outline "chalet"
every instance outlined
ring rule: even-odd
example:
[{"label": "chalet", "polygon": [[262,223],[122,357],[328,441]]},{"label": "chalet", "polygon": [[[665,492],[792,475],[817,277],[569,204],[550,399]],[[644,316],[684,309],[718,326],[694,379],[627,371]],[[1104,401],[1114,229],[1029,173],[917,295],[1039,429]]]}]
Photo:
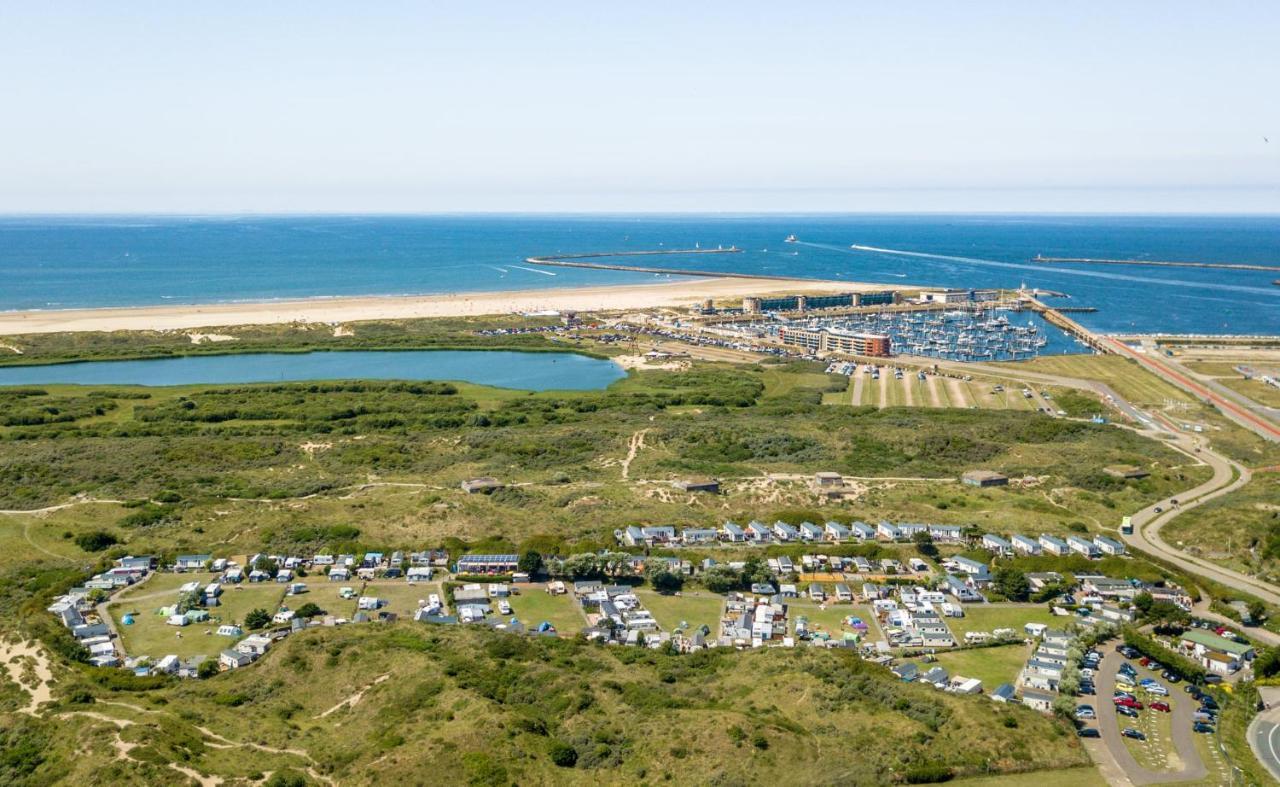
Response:
[{"label": "chalet", "polygon": [[1051,713],[1054,699],[1054,695],[1040,691],[1024,690],[1022,697],[1022,704],[1035,710],[1045,713]]},{"label": "chalet", "polygon": [[231,649],[221,651],[219,658],[219,665],[226,669],[235,669],[247,666],[253,662],[254,657],[250,654]]},{"label": "chalet", "polygon": [[977,580],[989,580],[989,569],[987,564],[961,556],[957,556],[951,560],[959,571],[972,577]]},{"label": "chalet", "polygon": [[757,521],[752,521],[745,529],[746,536],[751,541],[758,543],[766,543],[772,541],[773,536],[771,531],[768,527]]},{"label": "chalet", "polygon": [[695,544],[712,543],[718,540],[718,533],[715,529],[703,528],[687,528],[681,531],[680,541],[686,545]]},{"label": "chalet", "polygon": [[957,543],[963,540],[963,527],[958,525],[934,524],[928,526],[928,531],[932,539],[935,541],[947,543]]},{"label": "chalet", "polygon": [[853,593],[847,584],[841,583],[837,583],[834,588],[837,601],[844,602],[851,602],[853,599]]},{"label": "chalet", "polygon": [[1094,559],[1100,556],[1100,550],[1092,540],[1080,536],[1070,535],[1067,539],[1067,543],[1070,550],[1087,558]]},{"label": "chalet", "polygon": [[877,537],[878,529],[862,521],[855,521],[850,525],[850,529],[855,539],[859,541],[866,541],[875,539]]},{"label": "chalet", "polygon": [[740,543],[747,540],[747,536],[743,528],[732,522],[727,522],[721,527],[721,532],[725,540],[732,543]]},{"label": "chalet", "polygon": [[782,521],[776,521],[772,530],[773,534],[779,542],[792,542],[800,539],[800,533],[794,526]]},{"label": "chalet", "polygon": [[211,555],[206,554],[198,555],[181,555],[176,558],[174,564],[174,571],[178,572],[201,571],[205,570],[206,566],[211,560]]},{"label": "chalet", "polygon": [[887,521],[881,521],[876,527],[876,536],[884,540],[895,541],[902,539],[902,532],[900,528]]},{"label": "chalet", "polygon": [[825,471],[815,473],[813,484],[816,488],[838,488],[844,486],[844,480],[840,473]]},{"label": "chalet", "polygon": [[1019,534],[1015,534],[1010,537],[1010,543],[1014,552],[1029,556],[1036,556],[1041,554],[1042,550],[1041,544],[1035,539]]},{"label": "chalet", "polygon": [[816,601],[825,601],[826,595],[825,590],[821,584],[817,583],[811,583],[808,587],[807,592],[810,599]]},{"label": "chalet", "polygon": [[1008,683],[1004,683],[994,689],[989,696],[992,701],[1004,703],[1008,703],[1016,701],[1016,692],[1014,686]]},{"label": "chalet", "polygon": [[1044,534],[1039,537],[1038,542],[1044,552],[1056,556],[1065,556],[1070,550],[1069,545],[1063,540],[1051,535]]},{"label": "chalet", "polygon": [[1081,588],[1088,594],[1095,595],[1104,599],[1111,599],[1132,600],[1141,590],[1128,580],[1118,579],[1102,576],[1078,577],[1081,583]]},{"label": "chalet", "polygon": [[351,573],[350,569],[343,567],[336,567],[331,569],[328,575],[329,581],[350,581]]},{"label": "chalet", "polygon": [[962,603],[969,602],[979,602],[983,600],[981,594],[963,580],[955,576],[948,576],[943,580],[948,593]]},{"label": "chalet", "polygon": [[981,541],[982,548],[1002,556],[1013,554],[1013,548],[1011,543],[1000,536],[993,534],[984,534]]},{"label": "chalet", "polygon": [[266,653],[272,644],[272,639],[268,636],[260,634],[252,634],[236,644],[234,648],[237,652],[256,658]]},{"label": "chalet", "polygon": [[152,556],[126,556],[116,561],[116,566],[127,571],[135,571],[141,573],[146,573],[154,569],[156,562],[156,558]]},{"label": "chalet", "polygon": [[873,566],[868,558],[860,556],[855,556],[853,559],[853,565],[857,573],[866,574],[872,572]]},{"label": "chalet", "polygon": [[411,566],[406,573],[406,582],[430,581],[433,574],[433,569],[429,566]]},{"label": "chalet", "polygon": [[806,541],[817,541],[823,538],[824,532],[823,528],[811,522],[806,521],[801,524],[799,528],[801,538]]},{"label": "chalet", "polygon": [[897,526],[900,539],[909,540],[918,534],[927,532],[928,526],[921,523],[899,523]]},{"label": "chalet", "polygon": [[1098,550],[1104,554],[1111,556],[1116,556],[1125,554],[1125,547],[1123,543],[1115,539],[1105,536],[1099,535],[1094,538],[1093,541]]},{"label": "chalet", "polygon": [[784,555],[777,558],[777,563],[779,574],[790,574],[795,572],[795,568],[793,560],[788,555]]},{"label": "chalet", "polygon": [[840,522],[830,521],[824,524],[823,532],[826,540],[836,543],[847,541],[851,536],[851,531]]}]

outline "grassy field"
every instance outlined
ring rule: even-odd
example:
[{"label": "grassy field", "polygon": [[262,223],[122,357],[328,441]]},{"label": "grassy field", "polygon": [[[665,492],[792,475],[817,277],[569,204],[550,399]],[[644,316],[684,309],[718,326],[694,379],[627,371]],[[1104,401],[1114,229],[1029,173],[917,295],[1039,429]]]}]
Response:
[{"label": "grassy field", "polygon": [[1220,379],[1220,383],[1260,404],[1274,408],[1280,408],[1280,389],[1257,380],[1246,380],[1237,376],[1232,378]]},{"label": "grassy field", "polygon": [[951,677],[960,676],[982,680],[984,692],[989,693],[1003,683],[1013,683],[1016,679],[1029,655],[1029,648],[1021,643],[988,648],[962,649],[939,653],[937,657],[938,663],[949,671]]},{"label": "grassy field", "polygon": [[1020,606],[1004,604],[966,604],[964,606],[965,616],[957,618],[947,618],[946,621],[957,641],[962,642],[965,634],[971,631],[981,631],[990,632],[997,628],[1010,628],[1024,636],[1023,627],[1026,623],[1043,623],[1052,627],[1059,627],[1066,624],[1071,619],[1054,616],[1044,605]]},{"label": "grassy field", "polygon": [[346,582],[330,582],[325,576],[307,577],[308,593],[289,599],[290,605],[296,607],[308,602],[315,603],[327,612],[350,620],[356,612],[357,599],[344,600],[339,595],[341,587],[351,587],[359,595],[376,597],[387,603],[379,611],[391,612],[410,619],[420,606],[419,601],[426,601],[432,593],[444,596],[439,582],[416,583],[411,585],[404,579],[379,581],[363,583],[356,579]]},{"label": "grassy field", "polygon": [[1098,770],[1092,766],[1072,769],[1049,771],[1040,771],[1000,776],[992,776],[964,779],[953,782],[964,787],[1106,787],[1107,783]]},{"label": "grassy field", "polygon": [[[212,581],[213,574],[157,574],[138,587],[123,592],[113,599],[108,610],[121,637],[121,642],[129,656],[147,655],[155,659],[171,654],[186,658],[196,655],[215,656],[236,641],[213,633],[222,623],[241,623],[248,612],[259,607],[273,614],[285,598],[285,586],[273,583],[250,583],[225,588],[219,607],[209,608],[210,621],[181,627],[167,625],[165,616],[156,613],[160,607],[173,605],[178,599],[177,589],[184,583],[195,580],[205,583]],[[134,614],[134,622],[131,626],[122,624],[125,613]]]},{"label": "grassy field", "polygon": [[509,598],[515,616],[529,627],[535,627],[543,621],[549,621],[561,636],[571,636],[581,631],[586,623],[580,609],[568,594],[555,596],[548,593],[539,585],[521,586],[521,592]]},{"label": "grassy field", "polygon": [[811,633],[824,632],[830,635],[832,639],[840,639],[845,632],[854,632],[852,628],[844,624],[845,619],[851,616],[860,618],[869,628],[867,636],[873,640],[880,638],[879,628],[869,608],[865,606],[846,603],[829,603],[823,610],[816,602],[794,599],[788,603],[789,629],[793,633],[797,618],[802,615],[808,618]]},{"label": "grassy field", "polygon": [[715,638],[719,634],[719,625],[724,605],[724,598],[717,594],[694,590],[677,595],[664,595],[648,590],[640,589],[637,594],[645,608],[649,610],[664,631],[673,632],[683,622],[687,623],[690,632],[705,624]]},{"label": "grassy field", "polygon": [[1269,581],[1280,581],[1280,473],[1259,473],[1243,488],[1190,510],[1173,520],[1161,533],[1164,538],[1196,555],[1238,570],[1257,575]]},{"label": "grassy field", "polygon": [[1067,356],[1046,356],[1030,360],[998,364],[1007,368],[1093,380],[1105,383],[1130,402],[1139,405],[1163,405],[1166,401],[1195,402],[1194,397],[1178,388],[1163,381],[1134,362],[1117,356],[1109,355],[1071,355]]}]

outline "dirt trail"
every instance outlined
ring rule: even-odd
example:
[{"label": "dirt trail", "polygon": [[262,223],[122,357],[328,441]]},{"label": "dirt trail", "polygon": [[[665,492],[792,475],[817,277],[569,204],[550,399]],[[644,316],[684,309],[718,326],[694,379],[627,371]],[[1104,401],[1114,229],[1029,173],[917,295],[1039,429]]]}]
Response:
[{"label": "dirt trail", "polygon": [[914,406],[914,385],[910,376],[904,374],[900,381],[904,394],[904,404],[909,407]]},{"label": "dirt trail", "polygon": [[324,718],[344,708],[353,708],[361,701],[367,692],[375,686],[383,682],[389,678],[389,673],[380,676],[371,683],[362,688],[352,695],[314,717],[317,719]]},{"label": "dirt trail", "polygon": [[638,431],[632,435],[628,442],[628,452],[626,458],[621,461],[621,475],[624,480],[629,479],[629,474],[630,466],[636,457],[638,453],[644,446],[644,437],[650,429],[646,428]]},{"label": "dirt trail", "polygon": [[851,398],[851,405],[856,407],[862,405],[863,390],[866,376],[860,369],[855,375],[853,382],[853,390]]},{"label": "dirt trail", "polygon": [[[0,659],[3,663],[10,679],[31,694],[31,698],[25,708],[19,711],[34,716],[40,705],[52,701],[52,691],[53,675],[48,658],[34,641],[14,643],[0,642]],[[30,685],[29,680],[33,675],[36,685]],[[31,668],[31,676],[26,671],[29,664]]]},{"label": "dirt trail", "polygon": [[890,374],[882,373],[879,380],[879,399],[878,408],[883,409],[888,406],[888,383],[890,378]]},{"label": "dirt trail", "polygon": [[966,394],[962,381],[954,378],[947,378],[947,384],[949,388],[952,402],[952,406],[968,408],[972,403]]}]

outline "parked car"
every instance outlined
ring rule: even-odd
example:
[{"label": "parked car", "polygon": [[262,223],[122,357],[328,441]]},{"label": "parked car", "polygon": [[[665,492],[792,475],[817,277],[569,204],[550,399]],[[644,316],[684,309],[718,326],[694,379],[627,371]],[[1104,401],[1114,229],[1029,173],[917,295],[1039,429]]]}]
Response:
[{"label": "parked car", "polygon": [[1171,712],[1171,708],[1170,705],[1162,701],[1156,701],[1149,704],[1148,706],[1152,711],[1167,712]]},{"label": "parked car", "polygon": [[1135,718],[1139,716],[1139,711],[1131,707],[1122,705],[1115,708],[1117,714],[1132,718]]},{"label": "parked car", "polygon": [[1096,714],[1093,708],[1089,705],[1079,705],[1075,712],[1075,717],[1078,719],[1092,719],[1096,718]]},{"label": "parked car", "polygon": [[1144,667],[1148,666],[1151,662],[1149,658],[1145,656],[1139,659],[1139,664]]},{"label": "parked car", "polygon": [[1193,684],[1189,684],[1184,687],[1184,692],[1198,698],[1202,693],[1199,687]]},{"label": "parked car", "polygon": [[1084,738],[1101,738],[1100,733],[1098,729],[1089,727],[1084,727],[1078,730],[1078,736]]},{"label": "parked car", "polygon": [[1218,705],[1212,697],[1206,694],[1202,694],[1200,698],[1201,707],[1214,710],[1218,709]]},{"label": "parked car", "polygon": [[1136,700],[1136,696],[1128,692],[1118,690],[1114,692],[1113,700],[1118,701],[1122,699],[1131,700]]},{"label": "parked car", "polygon": [[1118,707],[1126,707],[1141,711],[1144,707],[1143,703],[1130,698],[1119,698],[1114,701],[1114,704]]},{"label": "parked car", "polygon": [[1168,696],[1169,692],[1167,688],[1159,684],[1152,685],[1143,687],[1149,693],[1158,696]]},{"label": "parked car", "polygon": [[1087,667],[1080,670],[1080,676],[1084,678],[1092,678],[1095,674],[1093,669]]},{"label": "parked car", "polygon": [[1181,677],[1175,673],[1166,669],[1161,673],[1161,677],[1165,680],[1171,683],[1177,683],[1181,681]]},{"label": "parked car", "polygon": [[1121,732],[1122,736],[1137,740],[1146,740],[1145,734],[1138,730],[1133,728],[1124,728]]},{"label": "parked car", "polygon": [[1195,722],[1193,725],[1193,731],[1197,733],[1206,733],[1210,734],[1214,732],[1214,727],[1207,723],[1203,722]]},{"label": "parked car", "polygon": [[1218,684],[1222,683],[1223,678],[1219,675],[1213,674],[1209,674],[1204,677],[1205,683],[1211,685]]}]

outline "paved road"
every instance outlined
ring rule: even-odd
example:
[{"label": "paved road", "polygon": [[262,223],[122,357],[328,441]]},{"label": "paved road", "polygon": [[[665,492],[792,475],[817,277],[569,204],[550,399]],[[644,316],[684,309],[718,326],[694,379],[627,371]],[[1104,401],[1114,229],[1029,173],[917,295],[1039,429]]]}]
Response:
[{"label": "paved road", "polygon": [[1268,708],[1255,716],[1248,729],[1248,739],[1255,756],[1279,783],[1280,781],[1280,689],[1268,687],[1261,687],[1260,694]]},{"label": "paved road", "polygon": [[[1117,671],[1124,659],[1110,648],[1105,652],[1095,680],[1097,696],[1090,698],[1098,716],[1098,725],[1107,754],[1112,763],[1122,771],[1133,785],[1159,784],[1203,779],[1209,774],[1194,744],[1192,725],[1193,703],[1183,695],[1174,692],[1167,698],[1173,709],[1171,716],[1172,736],[1169,746],[1183,762],[1182,770],[1155,772],[1146,770],[1132,757],[1119,730],[1126,726],[1136,726],[1135,721],[1118,715],[1112,701]],[[1135,664],[1140,677],[1156,677],[1149,671]],[[1143,714],[1154,713],[1158,711],[1142,710]]]},{"label": "paved road", "polygon": [[1103,339],[1103,343],[1110,349],[1123,357],[1131,358],[1163,379],[1189,392],[1214,406],[1227,417],[1267,440],[1280,441],[1280,427],[1251,409],[1221,395],[1202,384],[1191,379],[1188,373],[1178,371],[1158,356],[1138,351],[1124,343],[1113,339]]}]

